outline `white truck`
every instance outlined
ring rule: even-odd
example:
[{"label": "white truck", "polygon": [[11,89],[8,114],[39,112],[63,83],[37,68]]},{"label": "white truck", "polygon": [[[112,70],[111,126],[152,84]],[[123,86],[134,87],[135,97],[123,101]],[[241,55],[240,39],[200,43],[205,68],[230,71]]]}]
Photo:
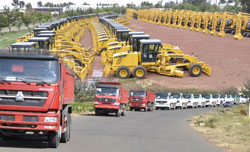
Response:
[{"label": "white truck", "polygon": [[170,110],[175,109],[176,103],[174,102],[170,102],[173,100],[170,100],[171,94],[172,93],[167,93],[159,92],[161,93],[156,93],[155,102],[155,108],[156,110],[161,109],[168,109]]},{"label": "white truck", "polygon": [[175,93],[177,94],[172,94],[171,96],[171,100],[170,98],[171,102],[176,102],[176,110],[177,108],[182,109],[187,109],[187,103],[189,103],[184,100],[183,99],[183,94],[181,93]]},{"label": "white truck", "polygon": [[221,94],[219,99],[222,104],[225,102],[226,95],[223,95]]},{"label": "white truck", "polygon": [[234,103],[234,98],[231,96],[233,95],[227,94],[225,98],[225,101],[228,101],[232,103],[233,105]]},{"label": "white truck", "polygon": [[220,96],[218,94],[214,94],[213,96],[212,94],[212,102],[215,103],[216,106],[221,106],[222,104],[221,99],[220,101]]},{"label": "white truck", "polygon": [[202,95],[202,96],[205,101],[205,107],[214,107],[215,105],[215,103],[212,99],[212,95]]},{"label": "white truck", "polygon": [[194,95],[192,94],[183,94],[183,99],[182,99],[185,104],[187,101],[187,108],[197,108],[198,107],[198,103],[195,99],[194,101]]},{"label": "white truck", "polygon": [[203,108],[205,107],[205,100],[203,99],[201,94],[197,94],[193,95],[194,97],[194,99],[193,100],[198,103],[198,107]]}]

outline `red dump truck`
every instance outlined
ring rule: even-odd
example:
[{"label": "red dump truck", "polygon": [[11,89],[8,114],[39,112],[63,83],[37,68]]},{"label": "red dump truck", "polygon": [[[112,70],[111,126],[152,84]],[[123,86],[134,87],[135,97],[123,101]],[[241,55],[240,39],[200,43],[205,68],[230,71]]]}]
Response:
[{"label": "red dump truck", "polygon": [[96,92],[94,105],[95,111],[95,115],[99,115],[113,113],[118,117],[123,116],[125,116],[126,108],[126,106],[128,102],[128,91],[124,89],[120,83],[116,82],[111,82],[99,81],[96,86]]},{"label": "red dump truck", "polygon": [[153,107],[155,103],[155,93],[153,92],[141,90],[142,91],[130,91],[129,102],[130,111],[137,110],[139,110],[144,109],[145,113],[147,111],[153,111]]},{"label": "red dump truck", "polygon": [[71,118],[72,108],[70,104],[74,102],[74,72],[65,66],[63,62],[58,57],[51,55],[39,55],[1,54],[0,57],[0,135],[5,141],[6,139],[21,138],[25,136],[45,136],[48,138],[42,138],[48,140],[49,147],[53,148],[57,148],[60,142],[66,143],[70,140],[71,124]]}]

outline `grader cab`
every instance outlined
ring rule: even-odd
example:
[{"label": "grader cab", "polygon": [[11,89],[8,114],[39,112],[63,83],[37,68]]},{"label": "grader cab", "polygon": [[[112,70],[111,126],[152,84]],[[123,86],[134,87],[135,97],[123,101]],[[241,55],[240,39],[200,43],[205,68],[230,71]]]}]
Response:
[{"label": "grader cab", "polygon": [[20,52],[29,53],[27,52],[31,51],[35,50],[36,46],[36,43],[34,42],[17,42],[15,43],[10,45],[10,52],[13,52],[22,53]]},{"label": "grader cab", "polygon": [[[164,75],[171,76],[183,77],[183,72],[177,68],[188,69],[191,76],[196,77],[200,75],[203,72],[210,76],[211,72],[211,68],[203,62],[199,61],[196,57],[183,54],[169,54],[166,52],[162,51],[162,42],[157,39],[152,39],[150,40],[140,40],[140,50],[137,52],[125,52],[117,53],[113,55],[113,59],[111,64],[105,64],[105,72],[107,75],[111,73],[115,73],[117,77],[122,78],[128,78],[131,76],[141,79],[145,78],[147,71],[153,72]],[[173,58],[183,59],[183,63],[175,63],[173,64],[169,61]]]}]

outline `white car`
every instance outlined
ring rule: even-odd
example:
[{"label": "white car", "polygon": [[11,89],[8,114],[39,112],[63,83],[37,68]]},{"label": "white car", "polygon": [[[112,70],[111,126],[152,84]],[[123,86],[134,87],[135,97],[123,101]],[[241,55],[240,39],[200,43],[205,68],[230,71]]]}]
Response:
[{"label": "white car", "polygon": [[187,107],[190,108],[197,108],[198,107],[198,103],[197,100],[194,100],[194,95],[192,94],[183,94],[183,99],[182,99],[184,102],[185,104],[187,101]]},{"label": "white car", "polygon": [[155,104],[155,106],[156,110],[161,109],[167,109],[165,108],[170,109],[175,109],[175,107],[176,103],[171,103],[170,96],[171,98],[171,93],[156,93]]},{"label": "white car", "polygon": [[187,101],[186,103],[183,99],[182,101],[183,97],[183,94],[181,93],[177,93],[179,94],[171,94],[171,99],[170,99],[172,103],[176,103],[176,108],[184,109],[185,108],[186,110],[187,106]]},{"label": "white car", "polygon": [[201,94],[192,95],[194,96],[195,103],[196,101],[198,103],[198,107],[203,108],[205,107],[205,100],[203,99]]}]

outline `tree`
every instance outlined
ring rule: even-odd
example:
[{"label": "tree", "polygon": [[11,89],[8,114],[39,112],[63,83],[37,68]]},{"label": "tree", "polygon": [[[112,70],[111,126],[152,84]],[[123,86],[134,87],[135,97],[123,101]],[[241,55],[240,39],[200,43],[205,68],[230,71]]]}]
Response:
[{"label": "tree", "polygon": [[14,0],[13,0],[12,5],[13,6],[16,8],[23,8],[25,6],[25,2],[24,1]]},{"label": "tree", "polygon": [[220,3],[223,4],[233,4],[238,7],[239,3],[241,6],[243,11],[249,13],[250,13],[250,1],[248,0],[220,0]]},{"label": "tree", "polygon": [[11,25],[12,27],[15,21],[15,17],[13,11],[11,11],[9,7],[5,6],[4,6],[3,10],[3,14],[6,16],[7,22],[8,27],[10,32],[11,32]]},{"label": "tree", "polygon": [[206,0],[183,0],[183,3],[187,3],[195,6],[199,6],[203,3],[206,3],[208,1]]},{"label": "tree", "polygon": [[38,1],[37,3],[38,7],[42,7],[43,5],[41,1]]},{"label": "tree", "polygon": [[28,3],[25,5],[26,9],[27,10],[28,10],[32,9],[32,4],[30,3]]},{"label": "tree", "polygon": [[240,92],[244,97],[250,97],[250,80],[249,80],[245,83],[244,83],[243,87]]},{"label": "tree", "polygon": [[7,19],[5,15],[0,14],[0,34],[2,29],[2,28],[7,27]]},{"label": "tree", "polygon": [[28,9],[24,15],[22,15],[22,21],[23,23],[28,29],[30,32],[30,27],[29,26],[32,22],[32,18],[33,12],[29,10]]}]

